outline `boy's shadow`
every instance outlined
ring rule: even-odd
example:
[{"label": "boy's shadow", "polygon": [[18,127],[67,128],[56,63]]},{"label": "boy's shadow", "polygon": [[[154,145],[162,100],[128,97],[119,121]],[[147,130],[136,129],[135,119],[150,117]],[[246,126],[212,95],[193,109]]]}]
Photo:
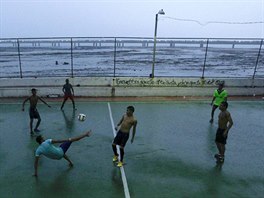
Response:
[{"label": "boy's shadow", "polygon": [[73,131],[71,130],[74,129],[75,125],[75,116],[76,114],[74,110],[73,109],[71,117],[69,114],[67,116],[64,110],[62,112],[64,120],[65,120],[66,127],[66,131],[69,132]]}]

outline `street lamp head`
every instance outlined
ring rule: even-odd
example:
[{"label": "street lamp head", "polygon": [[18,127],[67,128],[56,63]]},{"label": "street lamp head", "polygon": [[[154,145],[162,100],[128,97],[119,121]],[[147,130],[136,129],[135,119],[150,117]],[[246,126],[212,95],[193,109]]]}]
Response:
[{"label": "street lamp head", "polygon": [[162,8],[161,10],[159,10],[158,14],[163,15],[165,15],[165,13]]}]

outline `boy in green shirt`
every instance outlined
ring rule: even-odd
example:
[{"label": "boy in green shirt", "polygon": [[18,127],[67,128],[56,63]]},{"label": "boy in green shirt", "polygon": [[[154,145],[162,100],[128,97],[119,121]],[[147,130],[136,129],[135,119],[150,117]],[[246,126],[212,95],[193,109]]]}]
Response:
[{"label": "boy in green shirt", "polygon": [[215,110],[219,107],[222,102],[226,102],[227,100],[227,95],[228,97],[227,91],[223,89],[224,85],[224,83],[222,82],[220,83],[219,83],[218,87],[219,88],[214,91],[214,93],[213,98],[211,104],[212,108],[211,115],[210,123],[213,123],[214,118],[214,114]]}]

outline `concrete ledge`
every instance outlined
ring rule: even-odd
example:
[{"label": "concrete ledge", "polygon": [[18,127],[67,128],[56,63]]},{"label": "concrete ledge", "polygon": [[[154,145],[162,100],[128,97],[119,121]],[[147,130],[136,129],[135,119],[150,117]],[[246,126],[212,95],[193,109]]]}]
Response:
[{"label": "concrete ledge", "polygon": [[[213,90],[217,88],[218,83],[222,81],[225,83],[225,89],[227,89],[230,96],[250,96],[255,95],[264,96],[264,79],[235,79],[227,78],[229,79],[211,78],[206,79],[196,78],[165,78],[157,77],[153,78],[131,77],[120,77],[116,78],[106,77],[79,77],[77,78],[69,78],[71,84],[73,85],[76,96],[87,97],[134,97],[132,96],[139,97],[178,96],[212,96]],[[24,97],[30,95],[31,93],[30,89],[34,87],[38,89],[38,95],[45,97],[60,97],[63,95],[62,88],[66,78],[26,78],[24,79],[0,79],[0,97]]]}]

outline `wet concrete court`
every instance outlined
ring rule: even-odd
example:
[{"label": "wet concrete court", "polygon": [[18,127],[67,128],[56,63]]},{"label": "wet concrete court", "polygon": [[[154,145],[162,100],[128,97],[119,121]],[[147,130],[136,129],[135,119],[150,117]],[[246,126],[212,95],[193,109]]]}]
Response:
[{"label": "wet concrete court", "polygon": [[[78,135],[88,129],[93,129],[93,135],[78,142],[73,143],[67,153],[74,163],[74,167],[69,169],[66,160],[54,161],[41,156],[39,167],[39,179],[33,178],[34,151],[38,145],[29,134],[29,119],[27,110],[21,112],[22,100],[10,103],[0,103],[0,124],[1,128],[0,139],[0,194],[2,198],[8,197],[50,197],[73,197],[112,198],[125,197],[124,189],[120,169],[113,165],[111,143],[113,139],[113,131],[110,117],[109,106],[115,125],[120,119],[128,105],[135,105],[135,115],[138,120],[137,132],[134,143],[128,142],[125,151],[125,163],[124,170],[130,197],[144,198],[165,197],[262,197],[264,193],[264,156],[263,152],[264,136],[264,101],[230,101],[228,110],[230,111],[234,121],[234,125],[230,131],[228,139],[225,162],[222,166],[216,164],[213,156],[217,152],[214,142],[215,133],[217,128],[217,116],[220,110],[216,110],[215,121],[211,126],[209,122],[211,108],[210,101],[138,102],[110,102],[108,107],[108,102],[77,102],[77,111],[73,113],[71,103],[67,102],[63,112],[59,110],[61,102],[49,102],[51,109],[39,102],[38,109],[42,118],[40,126],[41,134],[47,138],[62,139]],[[79,122],[76,117],[80,113],[84,113],[88,116],[86,122]],[[28,102],[25,107],[28,108]]]}]

